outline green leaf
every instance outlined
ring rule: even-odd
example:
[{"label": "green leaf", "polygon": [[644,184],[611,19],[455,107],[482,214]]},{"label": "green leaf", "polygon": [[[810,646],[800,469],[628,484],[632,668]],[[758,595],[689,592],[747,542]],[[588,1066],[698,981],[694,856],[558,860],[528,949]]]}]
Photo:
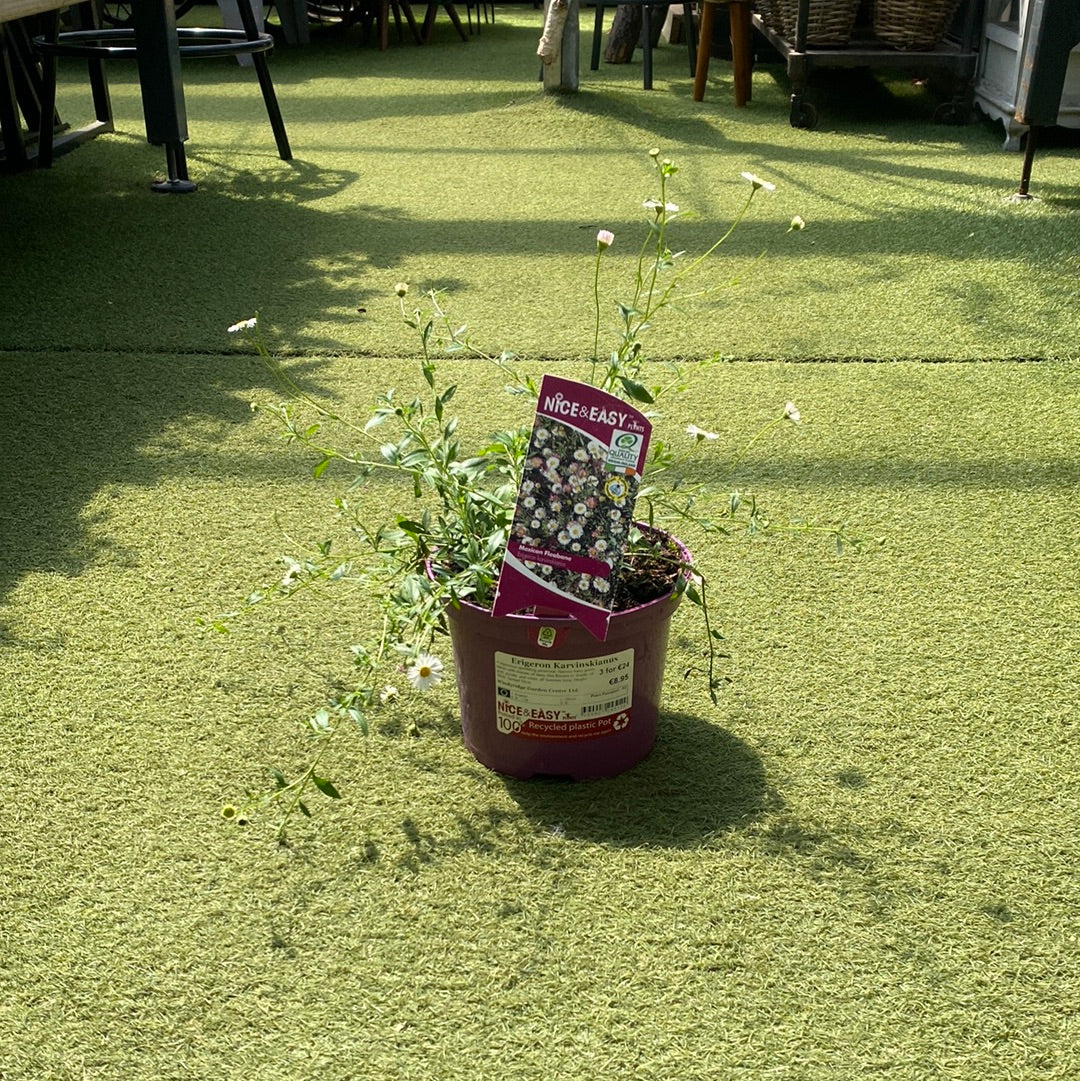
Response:
[{"label": "green leaf", "polygon": [[299,809],[305,817],[312,818],[310,810],[302,800],[297,805]]},{"label": "green leaf", "polygon": [[317,479],[324,473],[331,461],[331,457],[327,455],[314,467],[313,476]]},{"label": "green leaf", "polygon": [[318,790],[331,799],[341,799],[340,793],[329,779],[313,774],[312,781]]},{"label": "green leaf", "polygon": [[619,378],[624,390],[632,400],[644,403],[649,404],[654,402],[654,397],[644,385],[637,381],[629,378],[620,376]]}]

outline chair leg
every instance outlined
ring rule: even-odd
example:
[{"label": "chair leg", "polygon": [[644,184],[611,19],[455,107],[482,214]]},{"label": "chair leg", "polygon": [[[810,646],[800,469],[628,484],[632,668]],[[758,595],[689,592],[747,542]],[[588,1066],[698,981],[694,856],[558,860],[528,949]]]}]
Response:
[{"label": "chair leg", "polygon": [[[430,43],[434,25],[440,3],[436,0],[428,4],[423,25],[422,38],[424,44]],[[457,31],[462,41],[467,42],[469,38],[453,2],[444,2],[440,5],[445,9],[450,20]]]},{"label": "chair leg", "polygon": [[380,51],[387,51],[389,43],[389,34],[390,0],[379,0],[376,6],[377,10],[376,20]]},{"label": "chair leg", "polygon": [[461,21],[455,6],[453,3],[442,3],[452,24],[455,28],[464,42],[469,41],[469,36]]},{"label": "chair leg", "polygon": [[[96,119],[105,124],[112,130],[113,115],[104,61],[99,57],[87,58],[87,71],[90,84]],[[97,30],[101,28],[98,7],[96,3],[82,3],[72,10],[74,28],[81,30]]]},{"label": "chair leg", "polygon": [[[56,55],[50,52],[44,52],[41,57],[41,81],[38,134],[37,163],[39,168],[50,168],[53,162],[54,140],[54,123],[57,80]],[[55,42],[59,27],[57,10],[45,16],[49,20],[43,36],[50,42]]]},{"label": "chair leg", "polygon": [[397,7],[400,9],[404,16],[415,43],[419,45],[423,43],[423,37],[410,4],[407,0],[398,0]]},{"label": "chair leg", "polygon": [[9,37],[10,29],[7,24],[0,23],[0,139],[3,143],[4,153],[0,158],[0,169],[21,169],[26,167],[29,161],[23,139],[22,124],[16,99],[14,66],[9,50]]}]

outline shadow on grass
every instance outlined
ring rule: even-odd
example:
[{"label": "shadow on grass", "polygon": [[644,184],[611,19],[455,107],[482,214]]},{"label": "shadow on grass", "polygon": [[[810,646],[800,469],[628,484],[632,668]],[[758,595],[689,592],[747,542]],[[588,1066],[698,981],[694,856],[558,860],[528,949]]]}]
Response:
[{"label": "shadow on grass", "polygon": [[[4,431],[5,459],[0,476],[0,604],[24,575],[43,572],[75,577],[111,547],[97,519],[106,511],[89,514],[86,507],[97,493],[111,484],[155,485],[176,462],[147,455],[142,448],[170,424],[188,417],[199,423],[210,437],[251,421],[251,409],[233,391],[257,385],[266,378],[258,362],[240,357],[226,364],[202,357],[145,358],[74,353],[16,355],[0,362],[5,391],[0,403],[0,427]],[[0,619],[0,642],[6,634]]]},{"label": "shadow on grass", "polygon": [[688,714],[662,715],[656,748],[641,764],[616,778],[581,783],[557,779],[505,780],[506,790],[532,823],[570,838],[626,847],[693,848],[707,844],[714,835],[750,824],[767,811],[772,804],[761,759],[755,751],[725,729]]}]

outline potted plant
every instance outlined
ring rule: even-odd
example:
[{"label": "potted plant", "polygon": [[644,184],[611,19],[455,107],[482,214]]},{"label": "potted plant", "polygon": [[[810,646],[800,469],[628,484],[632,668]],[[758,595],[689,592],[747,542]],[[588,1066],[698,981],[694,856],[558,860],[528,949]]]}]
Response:
[{"label": "potted plant", "polygon": [[[373,640],[353,647],[355,678],[309,721],[317,746],[308,767],[294,778],[272,770],[273,786],[223,810],[224,816],[244,819],[254,806],[277,806],[280,829],[294,812],[310,813],[305,798],[315,789],[334,799],[340,794],[321,766],[330,740],[346,729],[367,733],[374,718],[395,706],[395,672],[421,692],[446,676],[445,634],[452,642],[466,744],[482,763],[510,775],[563,774],[576,778],[607,776],[626,770],[648,753],[654,742],[669,621],[682,598],[701,606],[706,618],[702,670],[715,702],[717,631],[710,625],[705,573],[671,529],[679,521],[710,533],[771,528],[752,499],[727,492],[719,508],[686,479],[686,463],[718,438],[698,425],[650,442],[638,465],[606,480],[604,446],[542,399],[542,384],[509,354],[488,354],[452,322],[441,296],[429,292],[413,303],[406,282],[395,289],[403,318],[418,337],[425,394],[409,398],[387,389],[361,423],[305,393],[271,355],[260,337],[257,316],[228,329],[247,336],[287,394],[287,402],[267,408],[289,438],[314,452],[316,477],[334,462],[351,473],[349,492],[388,475],[408,480],[416,507],[371,521],[345,492],[337,500],[351,548],[342,553],[328,543],[309,555],[288,558],[282,578],[248,598],[249,605],[283,599],[319,581],[362,580],[383,603],[382,628]],[[653,150],[659,194],[644,203],[648,229],[629,294],[617,303],[618,341],[601,353],[601,272],[605,253],[616,239],[605,229],[597,234],[592,270],[595,321],[588,393],[615,404],[610,417],[653,419],[664,396],[676,394],[686,375],[675,364],[647,364],[642,336],[664,308],[698,295],[682,288],[742,220],[756,195],[774,186],[746,172],[747,197],[731,228],[706,251],[693,259],[669,249],[668,232],[680,209],[668,199],[676,165]],[[452,407],[456,386],[442,382],[439,357],[463,355],[502,369],[519,414],[517,422],[470,451],[463,446]],[[553,603],[495,615],[504,563],[516,541],[537,546],[518,550],[536,583],[562,578]],[[570,615],[575,596],[611,614],[602,634]],[[789,401],[746,445],[800,416]],[[532,558],[546,537],[556,552],[546,564]],[[842,528],[803,525],[799,529],[825,528],[842,544]],[[788,231],[804,227],[796,217]]]}]

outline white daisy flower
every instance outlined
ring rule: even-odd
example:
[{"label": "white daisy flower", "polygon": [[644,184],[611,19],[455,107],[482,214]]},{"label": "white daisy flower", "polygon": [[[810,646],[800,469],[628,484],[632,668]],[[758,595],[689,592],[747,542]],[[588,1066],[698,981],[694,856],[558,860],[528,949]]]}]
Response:
[{"label": "white daisy flower", "polygon": [[439,683],[442,679],[443,663],[435,656],[428,654],[419,654],[406,671],[406,676],[414,688],[420,691],[425,691]]},{"label": "white daisy flower", "polygon": [[741,177],[750,182],[754,191],[761,190],[771,192],[776,190],[776,185],[763,179],[750,172],[742,172]]},{"label": "white daisy flower", "polygon": [[688,424],[685,430],[687,434],[699,441],[714,441],[718,439],[719,435],[701,428],[694,424]]}]

